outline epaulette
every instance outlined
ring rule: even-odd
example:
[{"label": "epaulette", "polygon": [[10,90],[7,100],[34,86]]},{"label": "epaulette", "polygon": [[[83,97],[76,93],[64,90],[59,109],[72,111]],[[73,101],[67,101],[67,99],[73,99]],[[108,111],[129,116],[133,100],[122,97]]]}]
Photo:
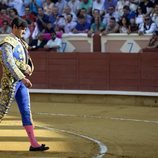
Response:
[{"label": "epaulette", "polygon": [[15,39],[11,36],[10,35],[6,36],[1,42],[0,40],[0,45],[5,44],[3,43],[8,43],[14,47],[18,44],[17,43],[16,39]]}]

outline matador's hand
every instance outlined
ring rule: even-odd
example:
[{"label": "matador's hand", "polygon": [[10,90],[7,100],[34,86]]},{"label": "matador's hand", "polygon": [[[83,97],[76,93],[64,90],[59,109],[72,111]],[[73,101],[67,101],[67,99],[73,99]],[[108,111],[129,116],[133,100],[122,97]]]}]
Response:
[{"label": "matador's hand", "polygon": [[20,81],[22,81],[24,85],[28,88],[31,88],[32,86],[32,84],[30,80],[26,78],[24,78]]},{"label": "matador's hand", "polygon": [[27,64],[26,70],[25,73],[24,71],[25,75],[31,76],[32,75],[32,71],[30,66],[28,65]]}]

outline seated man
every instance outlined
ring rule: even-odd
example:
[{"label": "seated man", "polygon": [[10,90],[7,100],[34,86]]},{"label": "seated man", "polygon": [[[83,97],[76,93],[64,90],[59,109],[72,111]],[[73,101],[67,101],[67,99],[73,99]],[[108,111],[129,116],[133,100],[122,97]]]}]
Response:
[{"label": "seated man", "polygon": [[144,18],[144,22],[139,25],[139,30],[138,31],[139,35],[147,34],[151,34],[155,33],[156,29],[157,29],[156,26],[155,21],[154,23],[149,15],[146,15]]},{"label": "seated man", "polygon": [[51,33],[55,31],[54,30],[51,23],[48,23],[47,25],[47,29],[43,30],[43,32],[40,32],[37,25],[36,25],[34,30],[32,34],[32,40],[30,40],[29,46],[34,49],[43,48],[44,46],[47,42],[47,41],[51,39]]},{"label": "seated man", "polygon": [[102,35],[106,35],[110,33],[118,33],[119,31],[119,25],[116,21],[114,17],[111,17],[107,26],[105,30],[105,31],[102,32]]},{"label": "seated man", "polygon": [[8,34],[12,32],[12,29],[9,25],[8,21],[7,20],[3,20],[3,24],[1,28],[0,26],[0,33],[4,34]]},{"label": "seated man", "polygon": [[52,32],[51,37],[51,38],[46,44],[44,47],[45,48],[53,49],[58,52],[62,52],[62,40],[60,38],[56,37],[56,33],[54,32]]},{"label": "seated man", "polygon": [[73,29],[73,33],[88,33],[88,32],[90,28],[90,24],[86,22],[86,19],[84,15],[79,15],[78,18],[77,24],[75,28]]}]

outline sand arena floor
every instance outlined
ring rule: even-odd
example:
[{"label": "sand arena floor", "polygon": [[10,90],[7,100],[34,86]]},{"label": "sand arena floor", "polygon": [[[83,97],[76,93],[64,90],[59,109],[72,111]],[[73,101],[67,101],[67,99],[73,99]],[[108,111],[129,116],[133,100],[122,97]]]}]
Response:
[{"label": "sand arena floor", "polygon": [[158,158],[158,107],[122,105],[107,105],[96,103],[92,104],[80,103],[64,103],[42,102],[32,101],[32,110],[35,127],[35,133],[39,142],[47,144],[50,148],[50,150],[45,152],[28,152],[29,144],[28,139],[24,130],[21,124],[21,120],[17,106],[13,104],[7,116],[0,125],[0,158],[105,158]]}]

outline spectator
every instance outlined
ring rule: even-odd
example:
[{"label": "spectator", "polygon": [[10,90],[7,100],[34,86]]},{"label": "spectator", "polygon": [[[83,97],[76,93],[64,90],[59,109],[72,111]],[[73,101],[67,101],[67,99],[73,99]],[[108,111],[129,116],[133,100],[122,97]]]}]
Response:
[{"label": "spectator", "polygon": [[59,28],[64,29],[66,23],[66,19],[65,19],[64,15],[58,15],[55,22],[54,21],[54,25],[58,27]]},{"label": "spectator", "polygon": [[12,29],[9,25],[8,21],[6,20],[4,20],[3,23],[2,27],[0,27],[0,33],[3,34],[10,34],[12,31]]},{"label": "spectator", "polygon": [[150,16],[152,17],[152,21],[155,22],[157,29],[158,32],[158,4],[156,4],[154,8],[154,10],[152,14]]},{"label": "spectator", "polygon": [[25,15],[21,17],[23,18],[23,19],[27,21],[28,24],[30,24],[36,21],[36,16],[32,13],[30,12],[30,8],[29,7],[25,7]]},{"label": "spectator", "polygon": [[95,0],[93,1],[92,10],[99,10],[100,14],[103,14],[104,12],[104,4],[105,0]]},{"label": "spectator", "polygon": [[47,25],[47,29],[45,29],[45,31],[41,33],[38,34],[38,40],[39,38],[38,42],[41,43],[37,46],[40,48],[43,48],[44,46],[51,37],[51,33],[54,32],[54,28],[52,27],[51,23],[48,23]]},{"label": "spectator", "polygon": [[51,14],[47,16],[49,16],[49,20],[51,23],[53,27],[56,20],[59,15],[58,11],[58,7],[54,5],[51,9]]},{"label": "spectator", "polygon": [[52,14],[52,10],[53,6],[51,8],[50,6],[47,10],[47,12],[44,12],[45,14],[49,16],[50,15]]},{"label": "spectator", "polygon": [[139,0],[129,0],[129,6],[130,10],[136,12],[139,2]]},{"label": "spectator", "polygon": [[139,25],[142,23],[143,23],[144,19],[144,15],[142,11],[142,8],[139,6],[136,11],[136,24]]},{"label": "spectator", "polygon": [[89,23],[88,24],[84,15],[79,15],[76,27],[73,29],[73,33],[88,33],[88,32],[90,28],[90,24]]},{"label": "spectator", "polygon": [[73,15],[72,14],[68,14],[66,17],[66,23],[64,28],[64,32],[67,33],[72,33],[73,30],[77,24],[78,23],[72,20],[73,19]]},{"label": "spectator", "polygon": [[2,9],[6,8],[8,3],[8,0],[1,0],[1,3],[0,1]]},{"label": "spectator", "polygon": [[80,5],[80,1],[78,0],[69,0],[68,3],[68,5],[75,14],[77,15],[77,13],[79,10]]},{"label": "spectator", "polygon": [[88,33],[88,36],[91,37],[91,35],[95,33],[95,34],[99,34],[103,32],[104,30],[105,32],[105,27],[106,27],[104,23],[101,22],[100,16],[96,16],[95,18],[95,22],[92,24]]},{"label": "spectator", "polygon": [[122,33],[129,33],[129,22],[128,18],[123,16],[120,21],[119,24],[119,32]]},{"label": "spectator", "polygon": [[50,23],[49,18],[49,16],[45,14],[44,13],[43,9],[42,8],[38,8],[38,12],[37,21],[36,20],[38,27],[38,28],[40,32],[45,32],[45,29],[47,29],[47,24]]},{"label": "spectator", "polygon": [[18,13],[19,16],[24,16],[25,12],[25,8],[23,0],[9,0],[8,5],[8,6],[16,9]]},{"label": "spectator", "polygon": [[13,8],[9,10],[10,18],[10,22],[8,23],[12,23],[11,22],[14,18],[18,17],[18,13],[16,9],[14,8]]},{"label": "spectator", "polygon": [[148,34],[153,33],[151,34],[155,33],[156,29],[156,24],[154,23],[149,15],[146,15],[144,18],[144,22],[143,23],[139,25],[139,29],[138,33],[141,35],[144,34]]},{"label": "spectator", "polygon": [[114,6],[110,6],[108,9],[108,10],[103,19],[103,23],[106,25],[107,25],[111,17],[114,17],[117,23],[120,19],[120,17],[118,13],[117,11],[116,13]]},{"label": "spectator", "polygon": [[90,22],[91,24],[95,22],[95,18],[98,17],[100,17],[100,20],[102,20],[102,15],[101,15],[99,10],[98,9],[94,9],[93,11],[92,9],[92,20]]},{"label": "spectator", "polygon": [[8,6],[4,4],[3,5],[1,1],[0,4],[0,10],[3,9],[7,9],[8,7]]},{"label": "spectator", "polygon": [[51,37],[51,33],[55,31],[54,30],[51,24],[52,23],[48,23],[46,29],[42,31],[44,32],[38,32],[37,34],[37,38],[33,40],[32,41],[30,44],[30,46],[33,46],[33,48],[43,48],[44,46]]},{"label": "spectator", "polygon": [[114,17],[111,17],[107,26],[105,30],[105,32],[104,30],[102,34],[105,35],[109,34],[110,33],[118,33],[119,31],[119,25],[116,21]]},{"label": "spectator", "polygon": [[[35,39],[36,38],[35,35],[33,39],[33,36],[33,34],[36,26],[36,22],[32,22],[32,23],[28,25],[30,33],[29,39],[28,40],[29,42],[27,43],[31,43],[34,38]],[[38,33],[38,32],[37,31],[37,33]],[[37,36],[37,35],[36,34],[36,36]]]},{"label": "spectator", "polygon": [[78,18],[81,14],[82,15],[84,16],[86,21],[87,21],[87,23],[91,24],[92,22],[92,16],[89,14],[88,14],[86,9],[85,8],[81,8],[78,13],[77,16]]},{"label": "spectator", "polygon": [[6,9],[1,9],[0,12],[0,27],[4,26],[3,25],[3,21],[6,20],[9,22],[10,20],[9,16],[7,14]]},{"label": "spectator", "polygon": [[54,3],[50,0],[45,0],[43,4],[44,13],[47,14],[48,14],[50,7],[51,9],[54,5]]},{"label": "spectator", "polygon": [[[95,10],[92,10],[92,18],[100,16],[101,16],[103,15],[99,12],[101,11],[97,9],[93,9]],[[93,22],[94,22],[94,21],[93,20]]]},{"label": "spectator", "polygon": [[65,0],[58,0],[55,5],[57,8],[58,6],[58,13],[62,14],[65,6],[67,5],[67,1]]},{"label": "spectator", "polygon": [[128,18],[129,22],[131,18],[135,18],[136,17],[136,13],[135,12],[130,10],[129,6],[126,6],[126,4],[123,8],[123,16],[127,18]]},{"label": "spectator", "polygon": [[1,14],[1,18],[4,20],[7,20],[9,23],[10,19],[8,12],[7,14],[7,9],[1,9],[0,14]]},{"label": "spectator", "polygon": [[73,17],[72,21],[77,21],[77,19],[76,15],[71,9],[69,6],[65,6],[64,9],[62,16],[63,14],[66,20],[66,16],[69,14],[72,14],[72,19]]},{"label": "spectator", "polygon": [[104,8],[107,13],[108,8],[114,6],[115,8],[117,4],[117,0],[105,0],[104,4]]},{"label": "spectator", "polygon": [[80,4],[80,9],[84,8],[86,10],[87,14],[90,14],[92,9],[92,0],[82,0]]},{"label": "spectator", "polygon": [[49,16],[45,14],[44,13],[44,12],[42,8],[38,8],[38,14],[36,22],[36,25],[34,30],[32,34],[33,41],[32,39],[30,45],[32,47],[39,48],[40,46],[40,48],[44,46],[48,40],[47,38],[49,38],[49,35],[53,29],[53,27],[50,21],[49,20]]},{"label": "spectator", "polygon": [[30,7],[30,11],[36,15],[38,14],[38,8],[43,8],[43,4],[44,0],[30,0],[29,7]]},{"label": "spectator", "polygon": [[29,3],[30,4],[32,0],[23,0],[24,5],[25,7],[29,7]]},{"label": "spectator", "polygon": [[53,49],[58,52],[62,52],[62,42],[61,38],[56,37],[56,33],[54,32],[52,32],[51,35],[51,39],[45,44],[44,48],[46,48]]},{"label": "spectator", "polygon": [[143,15],[144,14],[148,14],[149,15],[154,7],[154,3],[150,0],[142,0],[142,2],[140,2],[139,6],[141,7]]},{"label": "spectator", "polygon": [[129,33],[138,33],[138,24],[137,26],[135,18],[131,18],[130,21],[129,29]]},{"label": "spectator", "polygon": [[30,31],[31,33],[29,41],[29,45],[31,49],[32,48],[35,47],[33,48],[37,47],[38,38],[39,32],[40,34],[37,23],[35,22],[36,23],[32,23]]},{"label": "spectator", "polygon": [[118,12],[119,16],[123,16],[123,8],[126,4],[128,6],[129,5],[129,1],[123,0],[118,0],[117,2],[116,9]]}]

